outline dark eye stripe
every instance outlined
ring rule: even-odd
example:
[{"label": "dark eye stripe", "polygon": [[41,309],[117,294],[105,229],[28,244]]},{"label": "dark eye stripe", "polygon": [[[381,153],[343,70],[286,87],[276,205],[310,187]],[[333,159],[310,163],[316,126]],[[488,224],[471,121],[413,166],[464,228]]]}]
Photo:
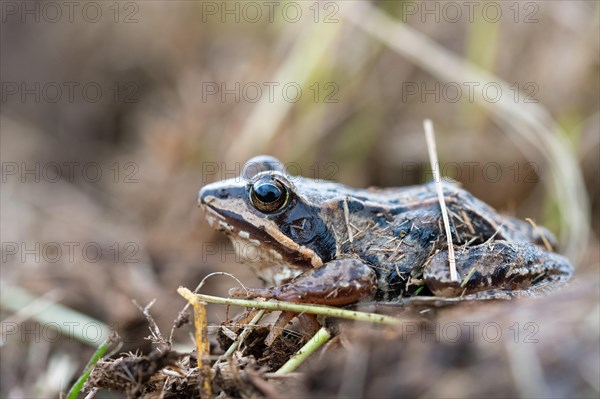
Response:
[{"label": "dark eye stripe", "polygon": [[293,198],[290,202],[285,211],[275,216],[274,221],[283,233],[298,244],[308,247],[318,255],[324,263],[334,258],[336,251],[336,243],[335,239],[320,216],[318,208],[313,207],[303,202],[297,198]]}]

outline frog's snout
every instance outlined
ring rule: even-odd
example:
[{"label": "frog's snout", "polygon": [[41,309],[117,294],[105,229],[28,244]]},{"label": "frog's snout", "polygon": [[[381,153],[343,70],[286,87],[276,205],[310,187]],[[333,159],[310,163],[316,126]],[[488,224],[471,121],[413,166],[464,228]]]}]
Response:
[{"label": "frog's snout", "polygon": [[198,195],[198,205],[204,206],[205,205],[207,200],[210,196],[212,190],[207,186],[200,188]]},{"label": "frog's snout", "polygon": [[245,192],[243,187],[226,186],[218,182],[216,183],[212,183],[205,186],[200,189],[198,195],[198,204],[202,206],[208,205],[214,201],[219,199],[219,202],[236,198],[242,198]]},{"label": "frog's snout", "polygon": [[222,187],[220,188],[215,187],[211,184],[200,189],[198,196],[198,205],[203,206],[209,204],[216,198],[223,200],[228,199],[229,195],[228,191]]}]

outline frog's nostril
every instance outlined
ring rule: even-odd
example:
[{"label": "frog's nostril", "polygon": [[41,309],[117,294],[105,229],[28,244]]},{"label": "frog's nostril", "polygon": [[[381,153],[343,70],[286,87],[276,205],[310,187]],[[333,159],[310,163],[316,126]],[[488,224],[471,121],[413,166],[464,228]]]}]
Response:
[{"label": "frog's nostril", "polygon": [[221,199],[226,199],[229,197],[229,193],[227,189],[226,188],[222,188],[216,191],[216,196]]}]

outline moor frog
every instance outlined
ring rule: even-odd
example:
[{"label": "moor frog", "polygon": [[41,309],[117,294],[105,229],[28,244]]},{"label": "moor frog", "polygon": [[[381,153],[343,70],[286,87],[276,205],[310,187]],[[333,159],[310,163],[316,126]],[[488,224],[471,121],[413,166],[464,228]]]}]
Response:
[{"label": "moor frog", "polygon": [[450,279],[447,244],[434,183],[411,187],[380,189],[354,189],[337,183],[287,175],[281,163],[272,157],[262,156],[248,160],[241,177],[209,184],[200,190],[199,201],[211,226],[226,233],[234,243],[238,253],[248,259],[258,276],[268,283],[269,288],[244,290],[234,289],[235,296],[275,298],[283,300],[340,306],[366,299],[391,301],[431,296],[444,300],[507,298],[542,293],[567,281],[572,274],[572,267],[567,259],[554,251],[556,244],[552,235],[543,228],[511,217],[499,215],[489,206],[453,184],[444,183],[443,189],[450,220],[458,277],[458,282]]}]

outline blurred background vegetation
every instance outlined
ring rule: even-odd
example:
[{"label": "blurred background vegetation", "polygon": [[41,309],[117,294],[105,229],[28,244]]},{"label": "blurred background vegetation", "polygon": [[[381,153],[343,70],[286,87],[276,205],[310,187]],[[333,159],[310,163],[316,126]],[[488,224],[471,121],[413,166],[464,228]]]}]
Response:
[{"label": "blurred background vegetation", "polygon": [[[578,274],[598,280],[599,178],[599,7],[596,1],[485,2],[321,2],[313,1],[258,3],[182,1],[114,2],[75,2],[71,15],[64,3],[3,2],[1,31],[2,281],[2,396],[55,396],[83,366],[93,347],[64,333],[65,313],[55,316],[63,331],[50,340],[37,320],[51,308],[24,306],[38,297],[118,328],[126,343],[123,350],[148,350],[146,321],[131,300],[144,304],[157,297],[152,311],[160,327],[167,331],[184,302],[175,292],[179,284],[194,288],[209,271],[229,271],[250,284],[259,284],[236,260],[224,238],[210,230],[196,205],[197,190],[208,182],[234,176],[249,157],[269,152],[308,177],[326,178],[356,187],[416,185],[430,179],[422,122],[426,117],[434,120],[442,171],[501,212],[534,219],[562,236],[562,245],[577,262]],[[223,277],[213,279],[206,292],[224,295],[234,282]],[[98,259],[81,251],[87,242],[103,251]],[[223,310],[214,308],[210,316],[218,323]],[[190,341],[183,332],[176,340],[189,347]],[[65,243],[77,243],[70,259]],[[24,253],[37,245],[39,257]],[[207,242],[220,248],[208,253]],[[10,322],[19,326],[16,332],[8,329]]]}]

